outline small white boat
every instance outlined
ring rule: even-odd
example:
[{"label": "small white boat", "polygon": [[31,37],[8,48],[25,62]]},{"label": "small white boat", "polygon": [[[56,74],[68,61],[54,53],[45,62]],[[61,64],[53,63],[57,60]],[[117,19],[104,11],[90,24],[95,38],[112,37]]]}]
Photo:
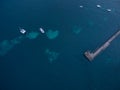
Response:
[{"label": "small white boat", "polygon": [[83,6],[81,5],[78,7],[83,8]]},{"label": "small white boat", "polygon": [[42,29],[44,28],[41,28],[39,29],[41,33],[45,33],[46,32]]},{"label": "small white boat", "polygon": [[19,27],[20,33],[25,34],[26,32],[27,31],[23,28]]},{"label": "small white boat", "polygon": [[109,9],[105,9],[109,12],[113,11],[110,9]]},{"label": "small white boat", "polygon": [[99,8],[101,8],[101,5],[97,4],[99,5],[95,5]]}]

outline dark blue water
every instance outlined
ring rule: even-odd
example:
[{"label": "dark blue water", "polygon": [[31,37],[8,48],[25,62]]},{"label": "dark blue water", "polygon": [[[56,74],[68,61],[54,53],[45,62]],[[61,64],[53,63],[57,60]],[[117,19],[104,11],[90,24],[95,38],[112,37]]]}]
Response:
[{"label": "dark blue water", "polygon": [[[0,56],[0,90],[120,90],[120,70],[119,72],[120,66],[120,37],[116,38],[108,48],[98,56],[96,57],[94,61],[90,63],[83,55],[84,52],[89,49],[94,50],[97,48],[105,41],[114,33],[120,28],[120,14],[119,7],[120,1],[118,0],[104,1],[106,0],[51,0],[1,0],[0,3],[0,42],[7,40],[11,40],[21,35],[18,28],[20,26],[25,28],[28,32],[33,31],[37,31],[39,27],[43,27],[45,30],[52,29],[59,30],[59,36],[53,40],[48,39],[45,35],[39,34],[41,35],[37,38],[33,40],[24,39],[21,43],[16,45],[9,51],[4,56]],[[44,51],[48,48],[54,51],[59,52],[59,57],[51,63],[48,58],[49,58]],[[83,30],[78,34],[73,33],[73,27],[79,27]],[[102,7],[102,9],[98,9],[95,5],[100,4]],[[107,13],[106,8],[110,8],[112,11]],[[82,5],[85,7],[81,8],[78,6]]]}]

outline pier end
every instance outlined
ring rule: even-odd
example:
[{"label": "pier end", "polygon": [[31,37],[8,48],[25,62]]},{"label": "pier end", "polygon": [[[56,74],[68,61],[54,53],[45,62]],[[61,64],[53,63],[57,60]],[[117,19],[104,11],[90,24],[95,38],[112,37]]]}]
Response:
[{"label": "pier end", "polygon": [[86,51],[84,54],[86,58],[90,61],[92,61],[94,58],[94,54],[89,51]]}]

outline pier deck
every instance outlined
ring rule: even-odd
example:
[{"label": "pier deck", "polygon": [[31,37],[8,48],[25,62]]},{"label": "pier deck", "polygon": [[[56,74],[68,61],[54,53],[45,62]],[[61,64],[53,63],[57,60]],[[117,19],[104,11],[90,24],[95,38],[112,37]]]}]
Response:
[{"label": "pier deck", "polygon": [[120,35],[120,30],[118,31],[113,35],[112,36],[111,38],[106,41],[103,45],[94,52],[90,52],[89,50],[84,53],[85,57],[90,61],[91,61],[101,52],[106,49],[115,38],[119,35]]}]

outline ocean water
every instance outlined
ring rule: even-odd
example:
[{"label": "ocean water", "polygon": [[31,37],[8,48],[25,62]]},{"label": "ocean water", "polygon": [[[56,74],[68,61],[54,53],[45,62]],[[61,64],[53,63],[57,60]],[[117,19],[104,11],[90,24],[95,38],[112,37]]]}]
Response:
[{"label": "ocean water", "polygon": [[[119,30],[120,26],[120,1],[118,0],[83,0],[23,0],[1,0],[0,3],[0,90],[120,90],[120,70],[119,72],[120,66],[120,37],[118,37],[112,42],[110,46],[99,55],[90,63],[83,55],[86,50],[90,50],[93,51],[97,48],[101,46],[112,34]],[[19,27],[24,28],[27,32],[24,34],[20,33]],[[38,28],[43,28],[45,31],[45,33],[41,33]],[[96,5],[102,5],[99,9]],[[107,9],[111,9],[111,12],[107,11]],[[79,6],[83,6],[82,8]]]}]

